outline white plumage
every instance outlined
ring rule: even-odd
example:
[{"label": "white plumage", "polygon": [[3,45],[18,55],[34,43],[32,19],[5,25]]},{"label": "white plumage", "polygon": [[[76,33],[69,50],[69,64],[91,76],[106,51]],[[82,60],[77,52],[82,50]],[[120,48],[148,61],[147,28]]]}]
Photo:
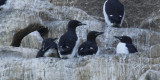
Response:
[{"label": "white plumage", "polygon": [[50,49],[48,50],[44,53],[44,57],[48,57],[48,56],[57,54],[57,50],[55,49]]},{"label": "white plumage", "polygon": [[125,43],[119,42],[116,48],[116,53],[119,54],[129,54],[128,48],[127,48]]}]

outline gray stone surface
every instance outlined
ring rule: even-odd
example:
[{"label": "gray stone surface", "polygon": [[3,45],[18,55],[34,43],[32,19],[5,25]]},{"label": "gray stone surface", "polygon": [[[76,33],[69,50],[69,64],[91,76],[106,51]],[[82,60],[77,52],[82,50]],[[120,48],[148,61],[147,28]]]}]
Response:
[{"label": "gray stone surface", "polygon": [[158,44],[156,45],[155,45],[151,47],[151,52],[150,50],[151,54],[151,57],[154,58],[160,57],[160,51],[159,53],[160,47],[160,45]]},{"label": "gray stone surface", "polygon": [[0,58],[7,58],[5,59],[9,58],[8,59],[11,57],[12,59],[12,57],[17,58],[24,58],[28,59],[31,58],[35,58],[37,54],[38,50],[36,49],[25,48],[19,47],[14,47],[4,46],[0,46]]},{"label": "gray stone surface", "polygon": [[[9,55],[10,51],[18,52],[17,53],[21,50],[22,52],[16,55],[34,55],[34,53],[30,53],[33,49],[16,48],[8,47],[7,51],[4,53],[11,56],[5,57],[1,56],[0,59],[0,76],[2,80],[139,80],[137,79],[143,80],[147,80],[149,79],[145,79],[145,75],[150,77],[152,79],[150,80],[155,80],[159,77],[159,73],[155,72],[145,72],[151,69],[155,71],[159,71],[160,70],[160,66],[159,61],[160,61],[160,57],[156,58],[149,58],[147,57],[148,55],[144,53],[140,53],[127,55],[109,55],[91,56],[87,56],[80,58],[67,59],[49,58],[50,57],[35,58],[32,56],[28,57],[18,56],[12,57],[14,53]],[[1,48],[0,53],[4,51]]]},{"label": "gray stone surface", "polygon": [[[118,28],[108,27],[104,22],[102,11],[102,8],[104,0],[99,1],[95,0],[32,0],[8,0],[7,4],[3,6],[3,10],[0,11],[0,74],[0,78],[3,80],[138,80],[136,79],[145,80],[149,79],[153,80],[159,78],[160,64],[160,54],[159,56],[160,48],[160,31],[159,16],[159,5],[160,1],[156,0],[149,0],[147,1],[143,0],[139,1],[135,0],[120,0],[125,6],[126,14],[123,26],[124,28]],[[87,24],[86,26],[82,26],[77,28],[77,33],[80,38],[82,42],[86,40],[86,36],[88,32],[93,30],[100,31],[104,31],[105,33],[97,38],[97,42],[100,49],[100,56],[88,56],[81,58],[66,59],[50,58],[35,58],[36,55],[41,46],[42,39],[40,35],[36,33],[32,33],[28,35],[22,40],[21,47],[8,47],[11,43],[13,35],[32,24],[37,24],[45,27],[49,29],[48,37],[55,38],[55,37],[59,38],[66,30],[66,26],[69,20],[76,19],[81,21]],[[127,35],[133,37],[133,42],[138,49],[139,53],[127,55],[115,55],[115,48],[117,44],[117,40],[112,36],[118,36],[123,35]],[[34,29],[40,26],[34,26],[30,29]],[[150,70],[154,70],[156,72],[148,71]],[[28,48],[22,48],[26,46]],[[149,74],[149,78],[145,79],[147,78]]]},{"label": "gray stone surface", "polygon": [[[124,21],[123,27],[135,27],[149,29],[156,31],[160,31],[160,28],[158,23],[160,18],[159,14],[160,8],[160,1],[156,0],[147,0],[149,1],[141,0],[140,1],[134,0],[120,0],[121,2],[125,7],[125,11],[126,15]],[[73,6],[81,9],[85,11],[90,15],[91,15],[97,19],[98,19],[104,22],[102,11],[103,7],[103,2],[104,4],[105,0],[82,0],[84,1],[80,0],[63,0],[65,1],[59,0],[50,0],[54,5],[63,6]]]},{"label": "gray stone surface", "polygon": [[139,80],[160,80],[160,72],[159,71],[151,70],[147,70],[149,71],[145,71],[147,72],[141,76]]}]

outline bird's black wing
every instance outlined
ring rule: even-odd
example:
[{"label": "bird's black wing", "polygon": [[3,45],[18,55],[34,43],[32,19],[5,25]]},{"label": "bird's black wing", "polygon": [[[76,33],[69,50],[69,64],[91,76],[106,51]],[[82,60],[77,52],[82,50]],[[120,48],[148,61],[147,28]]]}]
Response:
[{"label": "bird's black wing", "polygon": [[44,53],[44,51],[40,50],[39,50],[37,54],[36,58],[43,57]]},{"label": "bird's black wing", "polygon": [[78,50],[78,54],[81,56],[90,55],[96,54],[96,53],[98,49],[97,45],[87,41],[83,43],[82,43],[79,48]]},{"label": "bird's black wing", "polygon": [[[59,41],[58,48],[62,55],[66,55],[71,53],[75,45],[77,40],[77,36],[73,34],[66,34],[62,35],[62,36]],[[63,49],[60,49],[61,48]]]},{"label": "bird's black wing", "polygon": [[78,49],[78,54],[81,56],[86,55],[85,51],[86,53],[86,49],[87,47],[86,42],[85,42],[81,44]]},{"label": "bird's black wing", "polygon": [[127,47],[129,51],[129,53],[133,53],[138,52],[137,50],[133,44],[126,44]]},{"label": "bird's black wing", "polygon": [[41,57],[43,57],[44,53],[48,50],[50,45],[46,42],[46,41],[45,39],[42,43],[42,47],[38,52],[36,58]]},{"label": "bird's black wing", "polygon": [[36,58],[41,57],[43,57],[44,54],[48,49],[53,48],[57,49],[57,45],[54,41],[54,40],[50,38],[46,38],[48,39],[43,40],[42,44],[42,48],[38,51]]}]

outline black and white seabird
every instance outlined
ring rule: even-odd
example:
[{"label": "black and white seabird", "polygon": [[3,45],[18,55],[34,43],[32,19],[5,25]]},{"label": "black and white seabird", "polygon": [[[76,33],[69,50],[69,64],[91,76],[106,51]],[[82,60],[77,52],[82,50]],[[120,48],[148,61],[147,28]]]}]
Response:
[{"label": "black and white seabird", "polygon": [[79,41],[79,37],[78,39],[76,32],[76,27],[83,25],[87,25],[85,24],[84,24],[76,20],[73,20],[69,21],[68,25],[68,29],[66,33],[63,34],[60,38],[58,45],[58,49],[60,57],[65,59],[68,58],[73,58],[77,53]]},{"label": "black and white seabird", "polygon": [[103,12],[105,20],[105,22],[106,22],[108,26],[119,27],[121,26],[124,18],[125,13],[123,4],[121,4],[119,0],[106,0],[103,7]]},{"label": "black and white seabird", "polygon": [[89,55],[98,54],[99,50],[98,52],[98,47],[96,41],[96,37],[99,35],[105,33],[103,32],[92,31],[88,33],[87,37],[87,41],[86,41],[80,45],[79,49],[78,50],[78,56],[84,56]]},{"label": "black and white seabird", "polygon": [[116,53],[119,54],[126,54],[138,52],[134,45],[133,46],[132,39],[128,36],[113,36],[116,38],[120,40],[120,41],[117,46],[116,49]]},{"label": "black and white seabird", "polygon": [[57,45],[54,41],[58,38],[51,39],[53,38],[48,38],[44,40],[43,39],[42,46],[42,47],[37,54],[36,58],[41,57],[55,57],[59,58],[58,49],[57,50]]}]

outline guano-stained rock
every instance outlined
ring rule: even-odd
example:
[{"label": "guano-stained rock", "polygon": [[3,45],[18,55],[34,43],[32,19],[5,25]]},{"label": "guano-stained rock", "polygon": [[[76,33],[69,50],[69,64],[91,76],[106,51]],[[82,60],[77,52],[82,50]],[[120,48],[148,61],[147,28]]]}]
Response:
[{"label": "guano-stained rock", "polygon": [[[87,56],[80,58],[67,59],[63,59],[53,58],[49,57],[35,58],[32,56],[29,57],[27,56],[24,57],[19,55],[34,55],[36,54],[29,52],[25,52],[28,51],[33,51],[33,49],[14,48],[12,47],[4,47],[8,48],[5,53],[9,56],[7,57],[0,57],[0,76],[2,80],[17,80],[15,79],[22,80],[65,80],[113,80],[117,80],[121,79],[126,80],[135,80],[139,79],[142,80],[146,80],[141,78],[143,76],[147,74],[151,77],[149,78],[153,78],[157,79],[159,74],[155,73],[145,72],[151,69],[157,71],[159,71],[160,67],[159,65],[160,57],[153,59],[155,58],[149,58],[145,56],[148,56],[144,53],[140,53],[127,55],[109,55],[91,56]],[[20,56],[11,57],[15,53],[11,54],[7,54],[11,51],[17,52],[18,53],[21,49],[21,53],[16,54]],[[0,54],[3,52],[4,48],[1,48],[0,53]]]},{"label": "guano-stained rock", "polygon": [[[147,1],[143,0],[139,1],[135,0],[119,0],[125,5],[126,13],[123,25],[124,28],[118,28],[108,27],[104,22],[102,11],[103,3],[106,0],[97,1],[99,0],[36,0],[8,0],[6,5],[2,6],[3,8],[0,12],[0,76],[1,80],[139,80],[145,80],[150,79],[152,80],[159,79],[160,63],[160,54],[159,56],[160,48],[160,28],[159,19],[160,1],[156,0],[149,0]],[[67,22],[72,19],[80,20],[88,25],[82,26],[77,28],[77,33],[80,38],[82,42],[86,40],[86,36],[88,32],[93,30],[100,31],[105,31],[104,35],[97,37],[97,42],[100,49],[100,56],[87,56],[80,58],[67,59],[49,58],[35,58],[38,51],[41,47],[41,43],[43,39],[41,35],[40,36],[36,30],[40,28],[47,28],[48,30],[46,37],[53,38],[59,38],[66,30]],[[127,35],[132,37],[133,41],[139,52],[135,54],[123,55],[119,55],[115,54],[115,48],[117,44],[117,40],[112,36],[117,35]],[[21,47],[9,47],[12,41],[13,36],[20,31],[28,27],[33,24],[39,25],[37,26],[31,26],[30,32],[34,32],[24,37],[21,44]],[[28,48],[22,48],[26,46]]]}]

